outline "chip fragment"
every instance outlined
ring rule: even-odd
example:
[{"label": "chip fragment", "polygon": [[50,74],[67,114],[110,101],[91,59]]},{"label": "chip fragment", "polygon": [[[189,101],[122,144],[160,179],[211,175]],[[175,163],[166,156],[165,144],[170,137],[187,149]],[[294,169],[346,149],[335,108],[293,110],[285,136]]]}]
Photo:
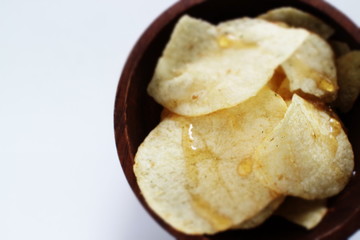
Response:
[{"label": "chip fragment", "polygon": [[240,225],[233,227],[233,229],[251,229],[256,227],[264,223],[278,208],[283,202],[285,200],[285,196],[281,196],[274,200],[267,206],[256,215],[240,224]]},{"label": "chip fragment", "polygon": [[310,34],[308,37],[292,56],[282,64],[285,73],[289,81],[290,90],[293,92],[299,90],[303,92],[317,97],[326,102],[331,102],[335,100],[337,96],[338,85],[337,82],[336,69],[333,52],[328,43],[315,34]]},{"label": "chip fragment", "polygon": [[314,228],[319,224],[326,214],[328,210],[326,206],[326,199],[312,200],[307,200],[299,198],[292,197],[288,197],[285,201],[279,208],[276,212],[276,214],[281,216],[288,220],[305,228],[309,230]]}]

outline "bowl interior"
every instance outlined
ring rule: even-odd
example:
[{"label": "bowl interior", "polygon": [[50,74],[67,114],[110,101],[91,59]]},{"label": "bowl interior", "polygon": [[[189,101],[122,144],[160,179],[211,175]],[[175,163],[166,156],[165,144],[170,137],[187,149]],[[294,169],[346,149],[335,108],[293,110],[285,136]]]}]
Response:
[{"label": "bowl interior", "polygon": [[153,74],[155,66],[169,38],[176,21],[184,14],[203,19],[213,23],[217,23],[222,21],[245,16],[254,17],[271,9],[282,6],[293,6],[313,14],[322,19],[335,28],[336,32],[332,39],[344,41],[348,43],[352,49],[360,49],[360,34],[356,26],[343,15],[326,3],[319,0],[299,0],[295,1],[281,0],[241,0],[224,0],[220,1],[212,0],[182,0],[165,12],[152,24],[138,41],[128,59],[123,71],[116,96],[114,117],[116,142],[121,164],[128,181],[137,197],[152,216],[168,231],[179,239],[287,239],[344,239],[360,227],[360,174],[355,173],[360,171],[358,162],[360,155],[360,105],[358,100],[351,112],[340,116],[348,130],[349,137],[354,149],[356,165],[354,173],[350,182],[344,191],[337,196],[330,199],[328,203],[329,212],[320,224],[314,229],[309,231],[276,217],[272,217],[263,225],[253,230],[244,230],[228,231],[212,236],[187,236],[173,229],[159,218],[147,205],[139,191],[133,171],[134,157],[138,147],[148,134],[160,122],[160,112],[162,107],[146,94],[146,88]]}]

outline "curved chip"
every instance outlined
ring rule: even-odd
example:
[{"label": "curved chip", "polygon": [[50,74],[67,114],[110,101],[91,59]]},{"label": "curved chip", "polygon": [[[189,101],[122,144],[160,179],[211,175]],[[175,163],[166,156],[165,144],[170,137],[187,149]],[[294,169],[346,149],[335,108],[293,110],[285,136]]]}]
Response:
[{"label": "curved chip", "polygon": [[255,216],[250,219],[249,219],[237,226],[233,227],[233,229],[249,229],[254,228],[264,223],[278,208],[283,202],[285,199],[286,198],[282,196],[274,200],[266,207],[262,210]]},{"label": "curved chip", "polygon": [[141,192],[149,206],[163,219],[176,229],[191,234],[213,233],[231,228],[255,216],[275,199],[280,198],[279,194],[261,184],[257,179],[252,171],[253,163],[252,155],[256,147],[282,119],[287,107],[282,98],[267,88],[263,88],[258,95],[237,106],[199,117],[184,117],[173,114],[166,115],[162,122],[152,131],[139,148],[135,158],[134,170]]},{"label": "curved chip", "polygon": [[335,104],[342,112],[347,112],[351,110],[355,101],[358,97],[360,92],[360,51],[353,51],[341,57],[336,61],[337,65],[339,86],[340,87],[338,97]]},{"label": "curved chip", "polygon": [[179,21],[157,65],[153,78],[148,87],[148,93],[159,103],[171,111],[181,115],[190,116],[197,116],[207,114],[222,109],[232,107],[256,95],[267,83],[272,76],[276,68],[284,61],[289,58],[309,35],[307,31],[299,29],[287,29],[260,19],[254,19],[244,18],[223,23],[218,26],[214,26],[204,21],[184,16]]},{"label": "curved chip", "polygon": [[310,14],[294,8],[290,7],[283,7],[281,8],[273,9],[264,14],[261,15],[257,18],[265,19],[270,21],[279,22],[284,22],[290,26],[304,28],[308,30],[318,34],[322,37],[326,39],[330,37],[334,33],[334,29],[328,25],[318,18]]},{"label": "curved chip", "polygon": [[314,228],[319,224],[326,214],[328,210],[326,206],[326,199],[312,200],[307,200],[299,198],[292,197],[288,197],[275,213],[281,216],[288,220],[305,228],[309,230]]},{"label": "curved chip", "polygon": [[276,191],[283,194],[300,197],[307,199],[314,199],[330,197],[340,192],[346,185],[351,175],[354,165],[354,157],[351,145],[346,135],[337,119],[332,117],[325,111],[316,107],[295,94],[283,120],[257,149],[254,155],[256,174],[259,180]]},{"label": "curved chip", "polygon": [[332,50],[328,43],[318,36],[314,34],[310,34],[300,47],[289,59],[282,64],[284,71],[289,79],[290,89],[293,92],[299,90],[305,93],[313,95],[327,102],[331,102],[336,99],[338,87],[337,81],[336,70],[333,51]]}]

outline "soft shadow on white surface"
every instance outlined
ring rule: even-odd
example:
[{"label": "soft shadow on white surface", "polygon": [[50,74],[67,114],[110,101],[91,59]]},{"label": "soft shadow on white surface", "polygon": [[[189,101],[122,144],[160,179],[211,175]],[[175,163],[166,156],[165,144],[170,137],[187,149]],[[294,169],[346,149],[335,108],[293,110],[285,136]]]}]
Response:
[{"label": "soft shadow on white surface", "polygon": [[[121,70],[128,54],[142,32],[161,12],[176,1],[174,0],[158,1],[140,0],[127,1],[121,0],[67,0],[59,1],[37,0],[30,1],[20,0],[1,0],[0,5],[0,190],[0,240],[7,240],[65,240],[96,240],[101,239],[112,240],[168,240],[173,238],[159,227],[140,205],[126,182],[117,157],[113,133],[113,108],[115,93]],[[345,11],[360,24],[358,2],[333,0],[334,5]],[[360,239],[359,235],[351,240]]]},{"label": "soft shadow on white surface", "polygon": [[353,236],[348,239],[350,240],[359,240],[360,238],[360,230],[356,232]]},{"label": "soft shadow on white surface", "polygon": [[360,26],[360,17],[359,12],[360,6],[360,2],[356,0],[325,0],[330,3],[334,6],[336,7],[343,12],[346,13],[347,16]]},{"label": "soft shadow on white surface", "polygon": [[1,191],[0,206],[0,239],[4,240],[37,239],[60,239],[112,239],[116,240],[139,239],[167,240],[172,238],[151,219],[136,200],[124,177],[117,157],[113,133],[113,108],[116,88],[123,64],[129,52],[136,40],[151,21],[174,1],[165,1],[155,4],[145,1],[114,1],[87,0],[44,1],[2,0],[0,4],[0,105],[0,187]]}]

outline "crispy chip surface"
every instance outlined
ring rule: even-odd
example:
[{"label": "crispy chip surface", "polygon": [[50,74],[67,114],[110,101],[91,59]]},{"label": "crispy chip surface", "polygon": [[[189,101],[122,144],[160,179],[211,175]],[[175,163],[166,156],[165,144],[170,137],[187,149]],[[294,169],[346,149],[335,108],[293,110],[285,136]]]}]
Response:
[{"label": "crispy chip surface", "polygon": [[336,97],[338,88],[334,55],[332,50],[328,43],[318,36],[314,34],[310,34],[300,47],[289,59],[282,64],[282,66],[289,80],[290,88],[292,92],[299,90],[305,93],[313,95],[327,102],[332,102]]},{"label": "crispy chip surface", "polygon": [[318,18],[310,14],[294,8],[290,7],[283,7],[281,8],[273,9],[266,13],[259,16],[259,18],[264,19],[271,21],[278,22],[283,22],[291,26],[295,27],[304,28],[317,34],[326,39],[330,37],[334,32],[335,30]]},{"label": "crispy chip surface", "polygon": [[294,93],[292,101],[286,113],[284,118],[280,123],[258,148],[254,155],[255,163],[256,175],[262,182],[276,191],[283,194],[300,197],[307,199],[316,199],[330,197],[340,192],[344,187],[348,181],[354,166],[354,158],[351,146],[346,135],[343,130],[341,124],[336,118],[331,116],[325,111],[306,101]]},{"label": "crispy chip surface", "polygon": [[326,204],[326,200],[322,199],[318,200],[307,200],[299,198],[292,197],[288,197],[285,201],[280,207],[277,211],[276,214],[281,216],[290,221],[304,227],[309,230],[314,228],[319,224],[326,214],[328,210]]},{"label": "crispy chip surface", "polygon": [[283,202],[285,199],[285,197],[281,196],[276,199],[272,201],[269,205],[259,212],[258,214],[242,223],[239,225],[232,228],[236,229],[249,229],[254,228],[264,223],[278,208]]},{"label": "crispy chip surface", "polygon": [[246,18],[225,22],[217,26],[213,26],[207,22],[184,16],[179,21],[157,65],[153,78],[148,87],[148,93],[159,103],[171,111],[181,115],[190,116],[197,116],[210,113],[222,109],[232,107],[254,96],[265,86],[272,76],[276,68],[284,61],[291,56],[309,35],[307,31],[299,29],[287,29],[260,19],[252,19]]},{"label": "crispy chip surface", "polygon": [[282,98],[269,89],[265,87],[258,95],[237,106],[199,117],[184,117],[174,114],[165,115],[163,121],[152,131],[139,148],[135,158],[134,170],[140,189],[148,204],[158,215],[175,228],[188,234],[213,233],[231,228],[255,216],[280,195],[261,184],[254,175],[252,155],[256,147],[282,119],[287,107]]}]

